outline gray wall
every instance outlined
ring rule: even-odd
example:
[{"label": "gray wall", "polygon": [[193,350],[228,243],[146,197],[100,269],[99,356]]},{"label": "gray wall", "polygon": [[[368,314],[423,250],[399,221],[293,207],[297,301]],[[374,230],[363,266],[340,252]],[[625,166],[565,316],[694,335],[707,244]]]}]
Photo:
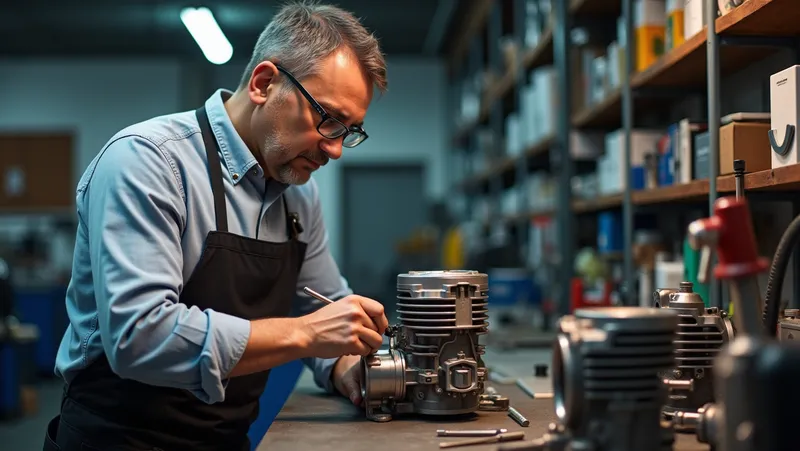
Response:
[{"label": "gray wall", "polygon": [[[170,59],[122,60],[26,60],[0,60],[0,131],[39,130],[72,130],[76,137],[76,156],[72,170],[76,184],[84,169],[105,143],[116,131],[130,124],[155,116],[194,108],[219,87],[235,89],[244,66],[243,60],[218,67],[207,64],[188,64]],[[443,65],[434,60],[389,58],[389,92],[383,97],[375,99],[367,115],[365,126],[371,138],[357,149],[347,150],[342,161],[385,162],[423,162],[426,167],[426,195],[432,199],[445,195],[444,162],[446,147],[444,88],[445,82]],[[324,214],[330,233],[332,251],[337,258],[341,250],[340,211],[340,166],[335,163],[324,168],[314,176],[320,186]],[[0,232],[24,229],[27,218],[0,217]]]}]

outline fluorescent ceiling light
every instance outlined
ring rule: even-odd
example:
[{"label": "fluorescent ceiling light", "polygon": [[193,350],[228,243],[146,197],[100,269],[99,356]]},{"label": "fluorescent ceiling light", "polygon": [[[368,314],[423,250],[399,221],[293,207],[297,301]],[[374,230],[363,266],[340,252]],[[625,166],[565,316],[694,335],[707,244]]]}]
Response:
[{"label": "fluorescent ceiling light", "polygon": [[233,52],[232,46],[218,25],[211,11],[205,7],[197,8],[185,8],[181,10],[180,15],[181,20],[189,32],[200,48],[204,55],[211,63],[219,65],[227,63],[231,59]]}]

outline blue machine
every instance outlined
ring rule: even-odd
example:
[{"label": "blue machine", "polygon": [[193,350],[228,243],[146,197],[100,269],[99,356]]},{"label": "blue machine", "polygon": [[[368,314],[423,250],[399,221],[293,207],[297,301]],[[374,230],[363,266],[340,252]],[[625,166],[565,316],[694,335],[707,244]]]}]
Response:
[{"label": "blue machine", "polygon": [[0,341],[0,418],[10,418],[15,417],[19,414],[20,404],[20,378],[17,352],[17,348],[12,341]]},{"label": "blue machine", "polygon": [[489,304],[493,307],[510,307],[520,305],[536,306],[541,304],[542,298],[540,289],[534,282],[533,278],[529,271],[523,268],[493,268],[488,271],[489,295]]},{"label": "blue machine", "polygon": [[40,336],[35,346],[34,357],[37,372],[40,376],[53,377],[56,357],[61,340],[68,325],[65,300],[66,287],[59,287],[55,288],[15,290],[15,305],[21,322],[34,324],[38,327]]},{"label": "blue machine", "polygon": [[251,444],[251,451],[256,449],[271,425],[286,402],[294,389],[304,369],[304,363],[300,360],[296,360],[275,368],[271,370],[268,382],[265,390],[261,397],[259,415],[255,422],[252,424],[248,434]]}]

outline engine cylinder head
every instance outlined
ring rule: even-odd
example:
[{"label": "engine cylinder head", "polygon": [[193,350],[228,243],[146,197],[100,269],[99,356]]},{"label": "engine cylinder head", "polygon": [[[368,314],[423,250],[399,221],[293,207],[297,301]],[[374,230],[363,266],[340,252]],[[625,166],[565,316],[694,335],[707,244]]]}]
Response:
[{"label": "engine cylinder head", "polygon": [[362,358],[363,388],[362,393],[369,418],[376,421],[389,421],[393,413],[417,413],[431,415],[448,415],[470,413],[478,410],[486,376],[486,370],[481,358],[485,348],[479,342],[479,336],[488,332],[488,276],[477,271],[459,270],[442,271],[414,271],[397,276],[397,301],[398,324],[392,327],[391,349]]},{"label": "engine cylinder head", "polygon": [[674,366],[675,358],[673,341],[678,321],[677,315],[664,309],[633,307],[605,307],[581,309],[561,319],[553,356],[553,384],[556,415],[570,441],[590,441],[597,451],[667,450],[672,448],[672,432],[661,420],[661,407],[666,399],[666,391],[659,373]]},{"label": "engine cylinder head", "polygon": [[[693,291],[693,284],[689,282],[681,282],[679,289],[658,290],[654,294],[654,303],[656,307],[672,310],[678,314],[679,322],[675,340],[675,367],[661,374],[669,390],[668,400],[663,410],[666,417],[670,418],[677,412],[695,412],[706,404],[714,401],[713,362],[723,345],[733,339],[734,331],[733,326],[725,311],[717,308],[707,308],[701,296]],[[680,427],[676,424],[676,429],[690,429],[691,427]]]}]

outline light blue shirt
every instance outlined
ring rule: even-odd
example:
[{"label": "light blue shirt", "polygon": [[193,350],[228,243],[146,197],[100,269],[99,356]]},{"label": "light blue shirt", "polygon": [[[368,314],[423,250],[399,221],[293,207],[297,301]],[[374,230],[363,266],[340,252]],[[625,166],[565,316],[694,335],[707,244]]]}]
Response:
[{"label": "light blue shirt", "polygon": [[[90,164],[78,183],[76,200],[78,224],[72,274],[65,301],[70,323],[61,343],[56,360],[56,374],[70,381],[104,352],[113,370],[120,376],[153,385],[186,388],[208,404],[225,399],[225,377],[244,353],[250,330],[250,321],[208,309],[204,310],[179,303],[179,295],[199,261],[207,232],[216,229],[213,200],[202,136],[193,110],[159,117],[127,127],[112,137]],[[284,242],[287,238],[280,196],[284,194],[290,210],[297,212],[304,230],[298,237],[308,245],[292,310],[298,316],[322,307],[321,303],[303,294],[301,290],[306,285],[335,300],[351,293],[329,251],[316,183],[312,180],[302,186],[287,186],[272,180],[266,182],[262,168],[236,132],[222,102],[233,93],[220,89],[205,102],[214,135],[220,146],[230,232],[267,241]],[[316,384],[332,392],[330,374],[336,359],[305,359],[305,363],[314,371]]]}]

